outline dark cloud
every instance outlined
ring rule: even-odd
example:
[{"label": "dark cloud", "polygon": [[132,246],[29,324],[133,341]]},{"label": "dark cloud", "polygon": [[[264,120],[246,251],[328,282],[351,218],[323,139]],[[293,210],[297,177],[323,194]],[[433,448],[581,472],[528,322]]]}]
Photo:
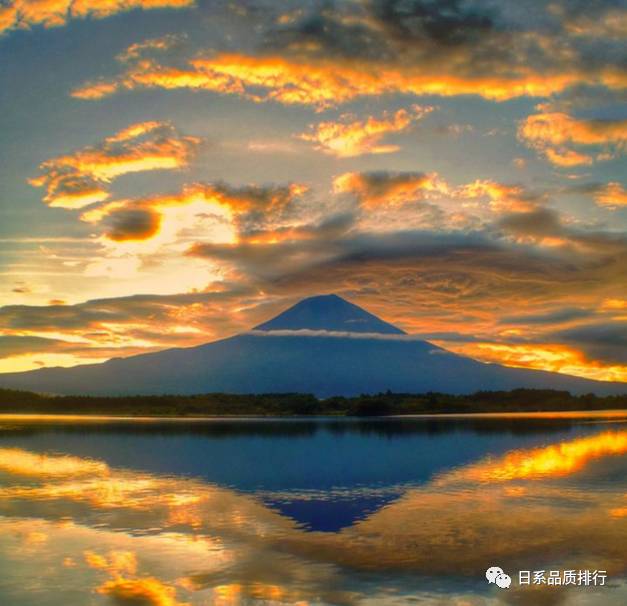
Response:
[{"label": "dark cloud", "polygon": [[529,324],[540,325],[550,325],[588,318],[596,315],[593,310],[577,308],[570,308],[569,307],[545,313],[509,316],[504,317],[499,321],[503,324],[516,324],[525,325]]},{"label": "dark cloud", "polygon": [[[297,228],[251,232],[236,245],[198,243],[188,251],[188,255],[221,261],[234,283],[223,283],[221,291],[161,296],[149,295],[93,300],[75,305],[26,306],[18,305],[0,307],[0,330],[6,333],[30,331],[39,333],[63,331],[93,340],[101,356],[119,330],[125,337],[147,340],[162,348],[183,343],[194,344],[246,330],[304,296],[332,291],[356,301],[410,333],[426,333],[437,339],[470,344],[477,341],[476,334],[494,342],[560,343],[581,347],[593,360],[619,359],[623,343],[609,340],[614,329],[574,330],[550,333],[551,323],[586,321],[587,310],[597,309],[600,301],[617,297],[616,285],[627,283],[627,255],[610,253],[578,255],[540,246],[515,244],[488,231],[437,233],[428,230],[384,233],[363,233],[356,231],[353,214],[336,215],[322,222]],[[173,341],[166,335],[159,337],[160,327],[177,325],[198,331],[186,341]],[[500,337],[499,321],[531,327],[529,337]],[[556,300],[569,305],[559,313],[550,311],[525,315],[525,309],[554,309]],[[37,351],[59,351],[59,343],[32,343]],[[533,233],[538,233],[537,220],[531,221]]]},{"label": "dark cloud", "polygon": [[[351,57],[358,53],[360,57],[367,57],[380,60],[383,54],[389,54],[384,42],[367,24],[344,21],[342,17],[347,15],[343,14],[342,6],[328,2],[319,7],[314,8],[297,21],[281,27],[270,28],[266,33],[261,47],[268,52],[289,50],[294,53],[321,54],[337,57]],[[353,6],[353,10],[359,11],[359,7]]]},{"label": "dark cloud", "polygon": [[[71,94],[81,99],[98,99],[130,88],[187,88],[239,95],[252,100],[309,105],[321,110],[365,96],[379,96],[391,93],[415,95],[478,95],[500,101],[522,96],[549,98],[584,87],[589,90],[624,91],[625,58],[619,19],[612,13],[618,10],[609,2],[599,3],[599,20],[569,7],[567,1],[546,2],[530,0],[522,10],[520,2],[481,0],[364,0],[347,2],[307,3],[294,11],[291,4],[270,24],[266,17],[255,23],[256,34],[241,49],[209,49],[184,58],[164,53],[159,61],[135,59],[124,63],[124,74],[110,80],[95,80],[78,87]],[[569,102],[574,105],[575,92]]]},{"label": "dark cloud", "polygon": [[336,194],[348,193],[354,195],[362,206],[372,208],[378,206],[397,206],[427,198],[435,194],[440,194],[446,190],[446,184],[440,179],[436,173],[427,173],[415,171],[396,172],[384,171],[373,171],[369,172],[349,172],[334,177],[333,188]]},{"label": "dark cloud", "polygon": [[[342,285],[355,292],[388,293],[387,298],[403,297],[411,300],[412,292],[420,289],[434,295],[432,308],[437,308],[445,297],[485,302],[501,296],[503,305],[496,303],[503,317],[525,322],[524,314],[513,314],[520,301],[526,300],[537,308],[549,308],[564,296],[571,304],[556,317],[544,316],[530,317],[529,323],[535,324],[582,319],[598,302],[598,296],[611,297],[612,283],[625,283],[627,279],[627,240],[622,234],[576,229],[566,224],[556,211],[536,206],[532,211],[506,213],[494,226],[471,232],[414,230],[373,233],[361,232],[355,227],[347,231],[352,219],[334,219],[329,223],[272,233],[272,240],[264,244],[262,232],[238,244],[197,244],[188,251],[189,255],[227,262],[262,288],[288,289],[292,286],[315,293],[319,289]],[[368,189],[387,188],[391,180],[374,175],[368,182]],[[594,305],[581,305],[580,301],[594,297]],[[339,221],[340,229],[333,231],[334,221]],[[420,298],[422,293],[414,292],[412,296]]]},{"label": "dark cloud", "polygon": [[487,6],[473,6],[461,0],[371,0],[370,9],[378,24],[382,26],[390,37],[401,44],[423,44],[427,42],[439,45],[452,46],[479,42],[495,29],[495,9]]},{"label": "dark cloud", "polygon": [[123,209],[113,212],[107,216],[105,223],[105,233],[108,238],[115,241],[140,240],[144,240],[156,234],[160,226],[161,220],[161,215],[148,209]]},{"label": "dark cloud", "polygon": [[[460,305],[470,304],[480,310],[490,299],[492,313],[511,314],[512,306],[525,299],[547,303],[558,297],[576,294],[577,285],[597,274],[598,269],[580,261],[551,256],[532,247],[514,245],[493,240],[485,233],[437,233],[425,231],[409,231],[384,234],[354,233],[337,239],[314,239],[261,246],[257,245],[196,245],[188,254],[231,263],[268,291],[284,294],[300,293],[304,295],[327,289],[379,297],[390,305],[403,306],[405,314],[411,316],[419,309],[438,315],[449,312],[460,318],[471,308],[461,310]],[[601,283],[594,288],[604,288]]]},{"label": "dark cloud", "polygon": [[333,258],[339,251],[343,236],[354,226],[355,216],[351,213],[344,213],[329,217],[318,224],[276,229],[271,231],[265,230],[254,230],[247,232],[238,244],[196,243],[187,252],[188,256],[205,258],[229,262],[246,275],[256,281],[274,280],[288,273],[304,271],[308,268]]},{"label": "dark cloud", "polygon": [[590,255],[590,261],[599,255],[608,262],[612,263],[617,260],[623,262],[627,257],[627,236],[624,232],[598,231],[573,227],[566,224],[559,213],[553,210],[545,208],[538,208],[528,212],[518,212],[506,214],[496,223],[496,227],[513,236],[524,239],[529,238],[537,243],[541,243],[547,239],[561,254]]},{"label": "dark cloud", "polygon": [[337,263],[346,263],[434,257],[450,251],[472,252],[495,250],[499,247],[479,233],[457,233],[443,234],[426,231],[395,232],[386,234],[357,233],[344,236],[345,228],[350,225],[349,219],[335,218],[339,224],[326,222],[305,231],[310,237],[290,239],[269,244],[196,244],[189,249],[187,255],[233,262],[241,269],[254,277],[275,280],[288,275],[299,274],[314,267]]},{"label": "dark cloud", "polygon": [[543,208],[524,213],[511,213],[506,215],[498,222],[498,226],[508,232],[518,235],[547,237],[559,235],[563,233],[563,229],[560,221],[559,216],[556,212],[549,209]]},{"label": "dark cloud", "polygon": [[241,240],[248,242],[271,239],[276,242],[311,240],[332,240],[341,237],[354,227],[356,222],[357,217],[355,213],[351,212],[344,212],[328,216],[317,224],[308,224],[300,226],[296,226],[280,227],[270,231],[266,229],[251,229],[241,234]]},{"label": "dark cloud", "polygon": [[[207,202],[209,212],[212,205],[216,204],[229,211],[231,217],[228,221],[232,223],[238,233],[245,234],[251,231],[271,228],[292,216],[297,202],[302,202],[308,190],[305,186],[297,184],[282,186],[255,186],[233,187],[222,182],[212,183],[198,183],[187,184],[178,193],[164,193],[141,198],[132,198],[103,204],[85,212],[81,216],[82,220],[99,225],[103,230],[105,236],[114,241],[139,240],[147,240],[156,235],[165,219],[163,211],[168,208],[181,207],[192,203]],[[218,221],[227,221],[213,212],[195,214],[197,218],[213,216]]]},{"label": "dark cloud", "polygon": [[[63,354],[77,356],[84,358],[94,358],[100,360],[120,355],[121,352],[125,356],[157,350],[167,346],[175,346],[183,343],[185,338],[189,339],[191,335],[173,335],[153,334],[153,346],[146,345],[140,346],[125,346],[121,349],[114,344],[108,345],[104,343],[100,346],[97,341],[80,342],[66,341],[61,339],[33,336],[7,335],[0,336],[0,360],[20,356],[36,354]],[[136,338],[142,338],[142,331],[133,331],[128,335]],[[88,334],[84,337],[89,339]]]},{"label": "dark cloud", "polygon": [[562,342],[575,345],[581,349],[592,359],[598,359],[606,361],[611,361],[618,364],[627,364],[627,322],[622,321],[608,321],[601,323],[587,324],[559,331],[552,332],[551,337]]},{"label": "dark cloud", "polygon": [[160,321],[171,320],[171,313],[182,311],[193,305],[201,305],[208,324],[213,319],[221,319],[225,307],[234,302],[244,300],[253,293],[245,287],[233,286],[221,292],[197,293],[188,293],[173,295],[137,295],[126,297],[96,299],[73,305],[50,305],[46,306],[12,305],[0,307],[0,330],[69,330],[94,330],[107,323],[119,324],[143,322],[157,326]]},{"label": "dark cloud", "polygon": [[368,0],[358,3],[326,2],[310,8],[301,18],[279,27],[272,28],[266,33],[263,45],[265,51],[284,51],[311,56],[328,56],[338,58],[368,58],[378,60],[403,60],[402,51],[419,52],[424,55],[438,51],[445,52],[447,47],[474,46],[483,45],[496,29],[495,22],[496,8],[489,6],[469,3],[458,0]]},{"label": "dark cloud", "polygon": [[5,335],[0,335],[0,359],[16,356],[23,354],[44,352],[58,349],[66,344],[63,340],[31,336]]},{"label": "dark cloud", "polygon": [[[566,74],[580,69],[589,71],[610,65],[624,71],[624,53],[609,34],[611,30],[600,25],[607,16],[610,23],[612,15],[621,7],[613,0],[572,3],[568,0],[554,1],[550,12],[544,0],[528,2],[529,11],[520,10],[519,3],[507,1],[497,3],[486,0],[364,0],[357,3],[327,2],[314,5],[300,18],[279,27],[272,27],[265,34],[262,52],[280,51],[302,56],[353,59],[370,59],[398,64],[409,64],[418,61],[426,67],[438,66],[450,74],[498,74],[513,76],[530,68],[541,73],[552,70]],[[590,30],[596,26],[597,35],[581,36],[581,31]],[[591,83],[582,79],[576,86],[589,88]]]}]

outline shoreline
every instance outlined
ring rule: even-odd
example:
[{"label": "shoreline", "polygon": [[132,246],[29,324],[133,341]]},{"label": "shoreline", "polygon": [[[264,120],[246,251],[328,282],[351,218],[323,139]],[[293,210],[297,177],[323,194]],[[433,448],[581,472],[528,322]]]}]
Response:
[{"label": "shoreline", "polygon": [[365,416],[343,415],[176,415],[169,416],[159,415],[116,415],[64,414],[28,413],[0,413],[0,424],[4,421],[87,421],[91,422],[108,421],[139,422],[186,422],[231,421],[289,421],[346,420],[355,421],[373,420],[436,419],[508,418],[561,419],[583,419],[590,418],[613,419],[627,419],[627,409],[607,409],[605,410],[568,410],[542,411],[482,412],[462,413],[458,412],[444,413],[423,413],[400,415],[378,415]]}]

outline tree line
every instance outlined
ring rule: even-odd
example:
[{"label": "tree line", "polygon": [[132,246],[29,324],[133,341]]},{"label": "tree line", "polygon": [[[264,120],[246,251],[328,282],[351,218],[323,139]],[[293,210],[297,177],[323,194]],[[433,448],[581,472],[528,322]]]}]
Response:
[{"label": "tree line", "polygon": [[312,416],[320,415],[343,416],[378,416],[447,413],[508,412],[532,412],[578,410],[627,409],[627,395],[599,396],[593,394],[573,395],[566,391],[529,389],[517,389],[509,391],[480,391],[467,395],[455,395],[431,392],[422,394],[385,393],[347,397],[340,396],[322,399],[310,394],[295,393],[243,394],[214,393],[191,395],[152,395],[105,397],[81,395],[77,396],[59,396],[0,388],[0,413],[65,414],[144,416]]}]

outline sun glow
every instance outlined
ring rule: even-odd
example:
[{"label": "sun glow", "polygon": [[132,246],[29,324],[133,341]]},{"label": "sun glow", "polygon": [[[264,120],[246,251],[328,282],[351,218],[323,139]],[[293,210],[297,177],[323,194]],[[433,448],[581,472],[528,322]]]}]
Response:
[{"label": "sun glow", "polygon": [[604,381],[618,381],[627,382],[627,366],[619,364],[611,364],[596,360],[590,360],[580,351],[570,346],[555,344],[537,344],[471,343],[454,343],[434,340],[434,343],[457,353],[471,357],[484,362],[496,363],[514,367],[544,370]]}]

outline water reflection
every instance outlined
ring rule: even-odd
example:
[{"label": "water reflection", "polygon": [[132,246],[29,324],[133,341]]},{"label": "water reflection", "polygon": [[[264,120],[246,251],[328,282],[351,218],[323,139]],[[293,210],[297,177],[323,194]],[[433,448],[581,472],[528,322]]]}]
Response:
[{"label": "water reflection", "polygon": [[[620,425],[552,425],[550,433],[532,432],[517,436],[514,448],[509,431],[481,433],[481,442],[466,440],[478,427],[458,421],[434,441],[413,422],[395,437],[363,425],[345,429],[353,439],[366,440],[372,458],[398,455],[384,441],[408,439],[401,451],[413,466],[430,457],[430,472],[387,482],[350,483],[324,488],[292,483],[289,469],[274,468],[279,481],[267,489],[241,490],[207,479],[136,468],[128,451],[125,466],[114,456],[86,456],[101,447],[90,428],[32,427],[17,426],[13,435],[7,429],[0,443],[0,602],[17,606],[89,604],[176,606],[210,604],[412,604],[627,604],[625,545],[627,541],[627,431]],[[523,569],[606,569],[612,587],[589,588],[513,587],[506,592],[485,584],[483,573],[487,566],[496,564],[514,572]],[[294,504],[307,504],[316,515],[325,518],[324,502],[333,507],[343,500],[359,510],[337,529],[313,528],[294,515]],[[458,442],[459,457],[442,456],[453,440]],[[113,441],[116,427],[94,427]],[[229,439],[258,439],[238,429]],[[147,433],[144,439],[156,441],[152,451],[162,445],[157,434]],[[323,424],[306,435],[333,433]],[[50,449],[50,433],[64,438]],[[382,443],[367,441],[373,430]],[[73,432],[86,444],[67,440]],[[263,462],[249,461],[249,465],[263,468]],[[503,436],[508,437],[510,448],[503,448]],[[211,430],[201,427],[203,441]]]},{"label": "water reflection", "polygon": [[478,482],[501,482],[519,479],[535,479],[543,477],[553,477],[566,476],[582,469],[593,460],[627,453],[627,431],[610,431],[565,442],[560,442],[541,448],[526,450],[514,450],[501,459],[494,461],[490,460],[463,468],[457,473],[449,475],[456,479],[463,479]]}]

